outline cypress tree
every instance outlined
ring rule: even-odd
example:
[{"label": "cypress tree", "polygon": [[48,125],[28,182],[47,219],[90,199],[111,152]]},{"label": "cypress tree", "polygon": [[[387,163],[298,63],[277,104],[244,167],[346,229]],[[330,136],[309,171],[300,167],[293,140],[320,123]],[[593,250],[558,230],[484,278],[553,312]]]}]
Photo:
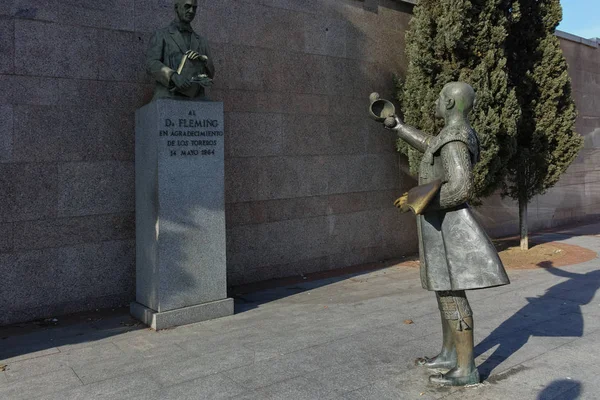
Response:
[{"label": "cypress tree", "polygon": [[[489,195],[502,186],[503,179],[507,172],[508,160],[513,157],[516,147],[517,123],[520,113],[515,90],[510,88],[505,47],[510,21],[510,0],[421,0],[415,7],[409,30],[406,35],[406,48],[409,64],[405,80],[398,82],[397,98],[406,122],[432,134],[437,134],[441,128],[441,121],[436,121],[434,114],[434,103],[445,83],[458,80],[470,83],[477,93],[477,104],[471,116],[471,123],[479,135],[481,143],[481,160],[476,166],[474,172],[476,200]],[[397,149],[408,156],[411,173],[416,174],[419,166],[421,154],[398,140]]]},{"label": "cypress tree", "polygon": [[[576,157],[584,142],[574,130],[577,115],[572,96],[570,78],[555,30],[562,17],[561,0],[421,0],[416,7],[406,39],[406,48],[409,64],[405,80],[397,82],[397,97],[406,122],[433,134],[441,129],[441,122],[435,120],[433,106],[442,87],[450,81],[461,80],[473,85],[478,97],[477,104],[471,116],[472,125],[479,134],[481,145],[481,159],[474,171],[476,201],[500,189],[502,195],[511,197],[519,202],[521,248],[528,249],[527,206],[533,197],[544,193],[553,186]],[[408,156],[411,173],[417,174],[421,154],[398,140],[397,149]]]},{"label": "cypress tree", "polygon": [[555,30],[562,18],[562,9],[559,0],[516,0],[513,6],[510,33],[507,42],[511,81],[516,89],[522,115],[518,122],[517,150],[508,164],[508,173],[504,193],[519,202],[521,249],[528,249],[527,205],[533,197],[544,193],[558,181],[560,176],[574,160],[583,145],[583,138],[574,131],[577,114],[571,91],[571,83],[567,68],[567,64],[559,44],[559,40],[555,35]]}]

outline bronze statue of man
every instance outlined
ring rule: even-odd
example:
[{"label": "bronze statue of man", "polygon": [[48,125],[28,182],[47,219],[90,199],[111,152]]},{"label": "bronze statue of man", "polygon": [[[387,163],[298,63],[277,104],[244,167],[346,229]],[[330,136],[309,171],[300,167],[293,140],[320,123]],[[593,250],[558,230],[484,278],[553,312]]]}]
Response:
[{"label": "bronze statue of man", "polygon": [[[156,83],[154,98],[201,99],[205,96],[205,87],[210,86],[215,70],[206,39],[195,32],[190,25],[196,15],[197,9],[197,0],[176,0],[174,6],[176,13],[176,18],[168,27],[158,30],[151,38],[146,56],[146,64],[147,72],[155,79]],[[185,63],[181,63],[185,57]]]},{"label": "bronze statue of man", "polygon": [[[415,364],[433,369],[448,370],[444,373],[430,376],[430,381],[437,384],[457,386],[479,383],[479,374],[474,362],[473,317],[465,291],[504,285],[509,283],[504,267],[493,244],[473,215],[467,203],[473,194],[473,167],[479,159],[480,144],[477,134],[469,123],[468,116],[475,102],[475,92],[470,85],[460,82],[451,82],[443,88],[436,103],[436,117],[445,119],[445,126],[438,136],[432,136],[404,123],[393,113],[391,103],[381,100],[388,105],[387,115],[380,115],[386,127],[396,132],[400,138],[423,154],[419,170],[419,185],[395,201],[395,205],[403,211],[413,210],[417,215],[421,283],[426,290],[435,291],[441,315],[443,338],[442,350],[437,356],[430,358],[425,357],[417,359]],[[373,105],[378,96],[371,99]]]}]

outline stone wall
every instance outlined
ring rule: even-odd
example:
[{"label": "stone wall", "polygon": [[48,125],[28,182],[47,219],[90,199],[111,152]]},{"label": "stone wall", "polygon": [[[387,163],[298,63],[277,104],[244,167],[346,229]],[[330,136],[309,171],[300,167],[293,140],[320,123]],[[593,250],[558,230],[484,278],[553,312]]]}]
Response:
[{"label": "stone wall", "polygon": [[[409,18],[410,7],[390,2],[376,13],[364,9],[362,2],[319,1],[297,2],[273,1],[279,7],[263,7],[242,3],[236,13],[246,19],[248,25],[239,32],[230,34],[230,44],[225,47],[222,66],[228,73],[222,97],[227,107],[227,182],[228,272],[230,285],[337,268],[380,260],[415,251],[415,240],[411,231],[415,224],[409,216],[399,216],[392,203],[399,194],[402,181],[391,136],[366,117],[367,96],[374,89],[389,95],[393,72],[401,73],[405,67],[403,39]],[[404,225],[408,231],[397,230]]]},{"label": "stone wall", "polygon": [[[407,175],[407,167],[394,151],[392,137],[366,118],[367,95],[374,89],[390,97],[392,74],[405,72],[404,35],[410,16],[412,0],[199,0],[200,10],[194,28],[209,39],[218,71],[211,98],[224,101],[226,112],[226,187],[229,284],[238,284],[337,268],[411,254],[417,250],[414,217],[398,214],[391,201],[416,182]],[[0,324],[128,303],[134,296],[134,111],[151,99],[152,84],[142,68],[149,33],[172,20],[172,0],[11,0],[0,3],[0,273]],[[529,211],[534,230],[597,215],[600,151],[600,49],[570,40],[561,41],[573,75],[575,98],[581,113],[577,129],[586,139],[586,148],[556,188],[535,200]],[[494,198],[478,209],[479,216],[493,235],[517,233],[518,211],[513,203]]]},{"label": "stone wall", "polygon": [[[575,161],[557,184],[544,195],[534,198],[528,209],[530,231],[544,229],[577,222],[594,220],[600,218],[600,47],[597,41],[587,40],[558,31],[564,54],[567,60],[572,81],[573,94],[579,113],[576,129],[585,139],[585,146]],[[479,217],[484,223],[489,233],[495,236],[518,235],[518,207],[515,202],[496,196],[488,200],[483,206],[478,208]]]},{"label": "stone wall", "polygon": [[[390,95],[392,73],[402,73],[406,65],[403,42],[412,6],[398,0],[374,0],[201,0],[195,28],[209,39],[218,71],[212,98],[226,103],[226,181],[229,283],[236,284],[380,260],[416,251],[413,217],[396,213],[391,201],[413,183],[394,151],[392,137],[366,118],[367,97],[372,89]],[[169,23],[173,16],[171,0],[11,0],[0,3],[0,305],[0,324],[127,303],[134,298],[134,111],[150,100],[152,86],[143,69],[143,56],[150,32]]]}]

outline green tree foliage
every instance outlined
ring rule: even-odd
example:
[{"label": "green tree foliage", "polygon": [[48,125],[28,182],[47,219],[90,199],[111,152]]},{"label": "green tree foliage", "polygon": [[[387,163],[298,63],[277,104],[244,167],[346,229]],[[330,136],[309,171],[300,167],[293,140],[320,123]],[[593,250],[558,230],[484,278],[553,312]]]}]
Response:
[{"label": "green tree foliage", "polygon": [[[475,168],[475,196],[477,200],[487,196],[500,188],[502,194],[519,201],[521,220],[522,247],[527,247],[527,205],[534,196],[542,194],[555,184],[577,155],[583,144],[582,138],[574,130],[577,113],[572,98],[570,78],[555,30],[562,17],[561,0],[420,0],[414,11],[414,16],[406,36],[406,48],[409,64],[405,80],[397,82],[397,97],[406,122],[430,133],[436,133],[441,127],[434,117],[434,103],[442,87],[448,82],[458,80],[470,83],[477,92],[477,104],[471,116],[471,123],[479,134],[482,147],[481,161]],[[412,173],[417,174],[421,155],[399,140],[397,149],[407,155]]]},{"label": "green tree foliage", "polygon": [[[421,0],[415,8],[409,31],[406,36],[406,48],[409,64],[405,80],[398,83],[397,97],[406,122],[430,133],[436,133],[442,128],[434,116],[434,104],[443,86],[450,81],[460,80],[471,84],[477,92],[477,104],[471,116],[471,122],[479,135],[482,146],[481,160],[475,168],[475,198],[488,196],[501,186],[507,171],[508,160],[515,154],[517,126],[520,112],[515,91],[509,84],[505,46],[510,20],[510,2],[505,0]],[[412,174],[417,174],[421,154],[398,140],[398,150],[407,155]]]},{"label": "green tree foliage", "polygon": [[518,122],[517,149],[508,165],[508,172],[504,193],[519,202],[521,213],[522,239],[527,230],[526,219],[526,206],[535,195],[542,194],[557,183],[561,175],[575,159],[583,144],[583,138],[574,131],[577,112],[572,98],[571,83],[567,68],[567,64],[559,44],[559,40],[555,35],[555,30],[562,18],[562,9],[559,0],[519,0],[514,2],[512,24],[506,47],[510,49],[508,60],[510,68],[509,72],[512,83],[516,89],[522,115]]}]

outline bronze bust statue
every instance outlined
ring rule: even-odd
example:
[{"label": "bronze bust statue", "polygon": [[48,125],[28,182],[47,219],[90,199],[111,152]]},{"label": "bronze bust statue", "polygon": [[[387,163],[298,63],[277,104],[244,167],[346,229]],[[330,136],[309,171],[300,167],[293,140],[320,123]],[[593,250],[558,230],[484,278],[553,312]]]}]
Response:
[{"label": "bronze bust statue", "polygon": [[473,167],[479,158],[480,144],[477,134],[469,123],[468,116],[475,102],[475,92],[470,85],[460,82],[451,82],[444,87],[436,103],[436,117],[445,119],[445,126],[438,136],[434,136],[407,125],[396,116],[394,107],[390,102],[380,99],[376,93],[371,95],[371,116],[398,134],[400,138],[424,154],[419,169],[419,185],[395,201],[395,205],[403,211],[413,210],[417,216],[421,281],[423,288],[436,292],[442,322],[443,342],[441,353],[431,358],[424,357],[416,360],[416,364],[434,369],[445,369],[447,373],[430,376],[430,381],[437,384],[457,386],[479,383],[479,374],[474,362],[473,347],[473,316],[465,291],[509,284],[504,267],[493,244],[473,215],[467,203],[473,192]]},{"label": "bronze bust statue", "polygon": [[152,36],[146,56],[146,64],[147,72],[155,79],[156,85],[153,98],[201,99],[205,98],[205,88],[211,85],[215,70],[206,39],[195,32],[190,25],[196,15],[197,9],[197,0],[175,0],[176,19],[167,27],[159,30]]}]

